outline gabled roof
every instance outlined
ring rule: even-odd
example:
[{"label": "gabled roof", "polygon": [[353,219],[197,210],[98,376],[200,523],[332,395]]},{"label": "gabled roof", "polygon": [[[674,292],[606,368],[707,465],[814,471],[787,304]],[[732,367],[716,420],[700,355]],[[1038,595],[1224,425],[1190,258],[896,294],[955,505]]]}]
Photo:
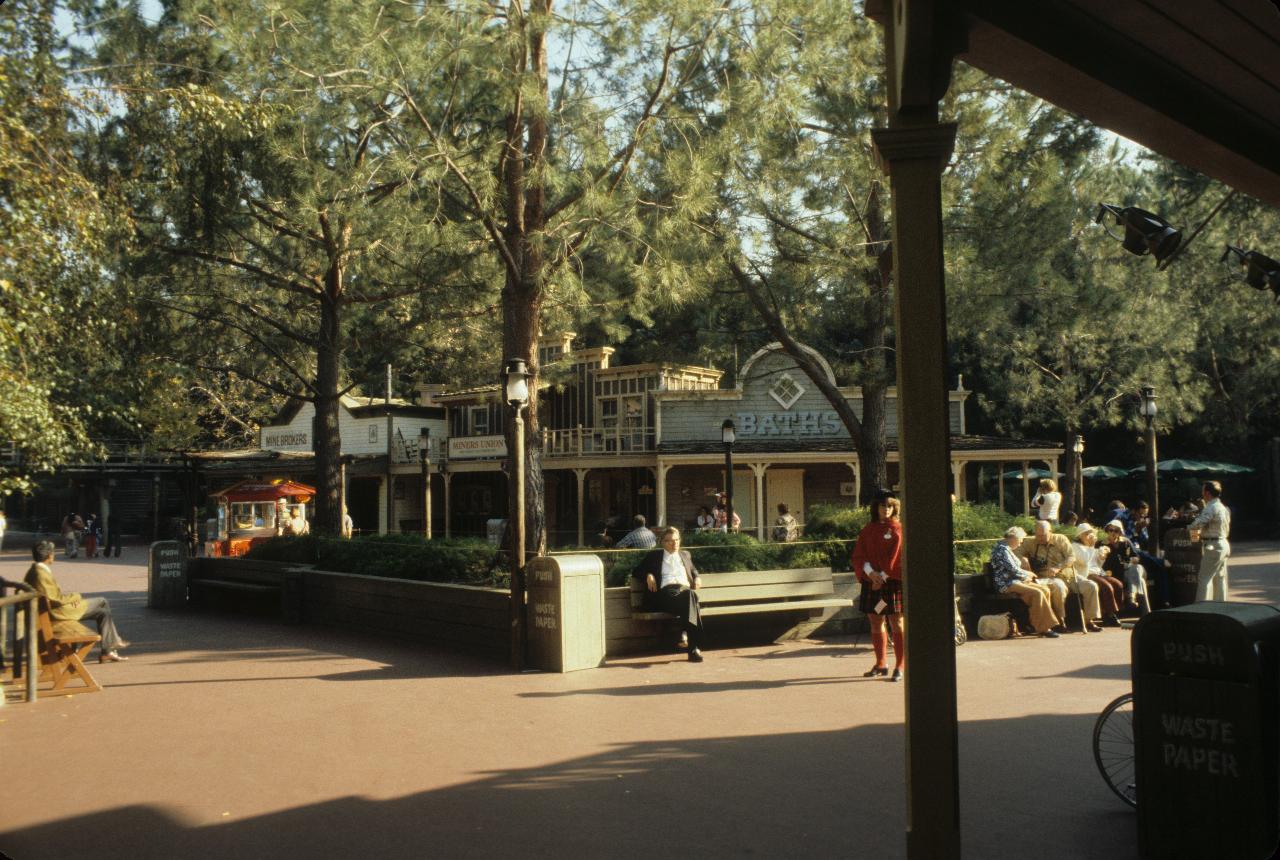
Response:
[{"label": "gabled roof", "polygon": [[[360,418],[384,416],[390,411],[392,415],[427,418],[445,418],[445,413],[442,408],[433,406],[422,406],[400,398],[392,398],[389,403],[383,398],[348,395],[342,395],[339,404],[355,417]],[[264,426],[271,427],[286,426],[294,420],[303,407],[311,401],[298,397],[290,399],[275,417]]]}]

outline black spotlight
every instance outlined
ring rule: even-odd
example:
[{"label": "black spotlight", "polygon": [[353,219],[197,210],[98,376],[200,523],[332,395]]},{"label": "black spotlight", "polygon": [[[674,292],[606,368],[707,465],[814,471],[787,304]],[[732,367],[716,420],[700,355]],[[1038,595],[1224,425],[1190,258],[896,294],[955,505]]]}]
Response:
[{"label": "black spotlight", "polygon": [[1234,256],[1237,263],[1244,268],[1243,279],[1249,286],[1259,290],[1272,290],[1276,295],[1277,301],[1280,301],[1280,263],[1256,251],[1248,251],[1228,244],[1220,260],[1224,262],[1230,257]]},{"label": "black spotlight", "polygon": [[1094,222],[1101,224],[1108,213],[1115,217],[1117,225],[1124,225],[1125,233],[1121,241],[1127,251],[1139,256],[1151,253],[1160,264],[1172,256],[1181,243],[1182,234],[1162,218],[1150,212],[1134,207],[1119,207],[1102,203]]}]

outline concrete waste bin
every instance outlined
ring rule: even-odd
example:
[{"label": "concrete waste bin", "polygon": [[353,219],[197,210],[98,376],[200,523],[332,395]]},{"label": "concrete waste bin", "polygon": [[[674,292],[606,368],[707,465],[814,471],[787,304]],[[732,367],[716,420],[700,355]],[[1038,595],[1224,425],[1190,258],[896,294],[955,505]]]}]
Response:
[{"label": "concrete waste bin", "polygon": [[539,556],[529,564],[527,570],[528,602],[527,606],[528,656],[530,665],[547,671],[566,672],[597,667],[603,664],[605,655],[604,579],[602,561],[595,555]]},{"label": "concrete waste bin", "polygon": [[157,609],[185,608],[187,601],[187,587],[186,552],[184,546],[176,541],[161,541],[150,544],[148,560],[148,596],[147,607]]},{"label": "concrete waste bin", "polygon": [[1170,580],[1170,599],[1173,606],[1178,607],[1196,603],[1199,572],[1203,543],[1191,541],[1188,528],[1176,527],[1161,532],[1161,543],[1171,567],[1168,572]]},{"label": "concrete waste bin", "polygon": [[1140,855],[1145,858],[1236,858],[1240,860],[1271,857],[1280,836],[1280,727],[1277,703],[1280,633],[1280,609],[1269,605],[1211,602],[1151,613],[1138,623],[1133,634],[1134,730]]}]

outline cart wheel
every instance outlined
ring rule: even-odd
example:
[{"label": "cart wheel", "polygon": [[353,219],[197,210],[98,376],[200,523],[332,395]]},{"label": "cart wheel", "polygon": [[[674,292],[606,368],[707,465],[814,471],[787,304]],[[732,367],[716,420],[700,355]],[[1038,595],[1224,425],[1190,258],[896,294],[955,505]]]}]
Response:
[{"label": "cart wheel", "polygon": [[1133,695],[1129,693],[1117,698],[1107,705],[1096,721],[1093,734],[1093,748],[1094,758],[1099,771],[1110,788],[1119,798],[1135,809],[1137,802],[1134,735],[1133,730]]}]

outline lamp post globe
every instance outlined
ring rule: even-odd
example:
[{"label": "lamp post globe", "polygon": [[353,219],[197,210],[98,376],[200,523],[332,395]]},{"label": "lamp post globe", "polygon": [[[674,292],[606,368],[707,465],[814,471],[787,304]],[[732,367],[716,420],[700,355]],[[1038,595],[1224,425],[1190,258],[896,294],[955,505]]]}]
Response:
[{"label": "lamp post globe", "polygon": [[525,657],[525,600],[524,564],[526,540],[525,501],[525,448],[523,411],[529,400],[527,361],[520,358],[510,358],[505,364],[504,396],[513,413],[513,453],[511,467],[514,489],[508,508],[512,528],[510,621],[512,634],[511,661],[514,668],[523,669]]},{"label": "lamp post globe", "polygon": [[1158,475],[1157,443],[1154,422],[1158,411],[1154,386],[1146,385],[1141,388],[1139,412],[1145,423],[1145,430],[1147,454],[1147,490],[1151,515],[1149,519],[1150,550],[1156,555],[1160,553]]}]

